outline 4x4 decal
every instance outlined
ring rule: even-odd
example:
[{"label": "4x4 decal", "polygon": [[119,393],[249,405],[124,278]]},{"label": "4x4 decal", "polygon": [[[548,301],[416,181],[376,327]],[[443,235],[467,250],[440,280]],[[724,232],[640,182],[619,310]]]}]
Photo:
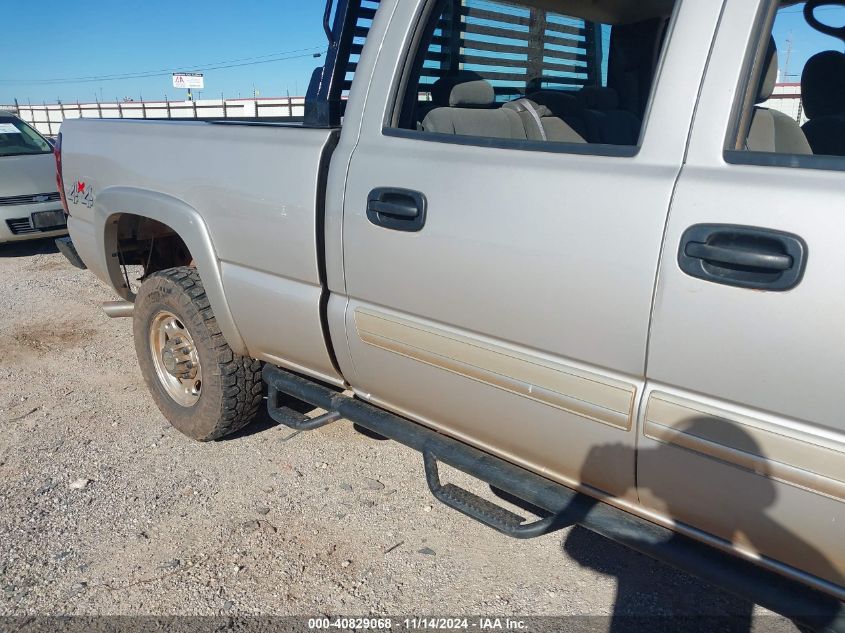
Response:
[{"label": "4x4 decal", "polygon": [[68,201],[74,204],[82,204],[89,208],[93,207],[94,201],[94,192],[92,186],[88,185],[83,181],[77,181],[70,186],[66,192],[66,196]]}]

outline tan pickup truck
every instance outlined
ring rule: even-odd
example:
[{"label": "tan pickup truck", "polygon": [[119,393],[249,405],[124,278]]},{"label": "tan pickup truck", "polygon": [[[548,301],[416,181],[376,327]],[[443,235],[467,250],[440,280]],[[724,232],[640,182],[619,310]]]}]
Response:
[{"label": "tan pickup truck", "polygon": [[[845,11],[842,0],[341,0],[326,7],[327,63],[313,75],[303,125],[230,122],[68,121],[62,126],[59,163],[73,244],[63,247],[121,295],[109,312],[134,317],[135,348],[151,393],[172,425],[198,440],[216,439],[247,425],[266,398],[272,417],[293,428],[310,429],[342,419],[419,450],[431,490],[441,501],[508,535],[526,539],[574,522],[698,575],[817,629],[842,631],[845,584],[845,339],[845,275],[841,275],[845,154]],[[528,520],[494,496],[482,498],[439,479],[440,461],[473,474],[538,518]],[[786,32],[806,37],[803,52],[778,63]],[[326,412],[312,419],[287,406],[292,396]],[[785,76],[803,64],[801,84]],[[138,282],[126,271],[143,266]]]}]

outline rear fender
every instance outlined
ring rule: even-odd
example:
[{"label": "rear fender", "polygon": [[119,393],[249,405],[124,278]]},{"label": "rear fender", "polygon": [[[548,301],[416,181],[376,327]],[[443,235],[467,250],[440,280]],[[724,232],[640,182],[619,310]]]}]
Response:
[{"label": "rear fender", "polygon": [[181,200],[161,193],[130,187],[109,187],[97,195],[94,207],[94,236],[101,236],[102,248],[97,250],[101,259],[98,268],[106,274],[105,282],[112,286],[119,295],[129,301],[134,301],[134,295],[125,281],[118,254],[118,224],[120,215],[130,213],[154,220],[166,225],[179,235],[189,249],[222,333],[232,350],[241,355],[250,356],[233,318],[224,294],[220,266],[208,228],[197,211]]}]

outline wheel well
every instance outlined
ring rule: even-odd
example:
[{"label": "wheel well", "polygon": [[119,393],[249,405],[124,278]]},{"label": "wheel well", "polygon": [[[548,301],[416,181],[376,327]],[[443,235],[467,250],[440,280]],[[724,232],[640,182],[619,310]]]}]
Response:
[{"label": "wheel well", "polygon": [[122,214],[117,218],[115,251],[122,266],[142,266],[141,280],[158,271],[181,266],[193,266],[194,262],[192,254],[179,234],[164,223],[134,214]]}]

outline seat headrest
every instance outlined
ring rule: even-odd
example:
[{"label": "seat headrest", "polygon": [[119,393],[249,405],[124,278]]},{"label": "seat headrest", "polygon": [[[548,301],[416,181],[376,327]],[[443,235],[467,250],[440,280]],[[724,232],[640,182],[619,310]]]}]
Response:
[{"label": "seat headrest", "polygon": [[579,108],[578,103],[573,93],[560,90],[540,90],[529,94],[525,97],[536,103],[545,106],[557,115],[575,113],[579,112]]},{"label": "seat headrest", "polygon": [[760,104],[769,100],[774,93],[778,78],[779,64],[777,48],[774,37],[771,37],[764,61],[763,74],[761,77],[756,103]]},{"label": "seat headrest", "polygon": [[845,54],[832,50],[819,53],[809,59],[805,66],[801,79],[803,103],[806,115],[809,119],[845,113]]},{"label": "seat headrest", "polygon": [[437,80],[432,86],[431,91],[433,102],[437,107],[451,107],[484,108],[491,107],[495,102],[495,92],[493,86],[479,74],[469,71],[462,71],[456,75],[443,77]]},{"label": "seat headrest", "polygon": [[615,110],[619,108],[619,96],[615,89],[607,87],[593,86],[586,86],[579,91],[576,95],[579,103],[583,108],[593,110]]}]

